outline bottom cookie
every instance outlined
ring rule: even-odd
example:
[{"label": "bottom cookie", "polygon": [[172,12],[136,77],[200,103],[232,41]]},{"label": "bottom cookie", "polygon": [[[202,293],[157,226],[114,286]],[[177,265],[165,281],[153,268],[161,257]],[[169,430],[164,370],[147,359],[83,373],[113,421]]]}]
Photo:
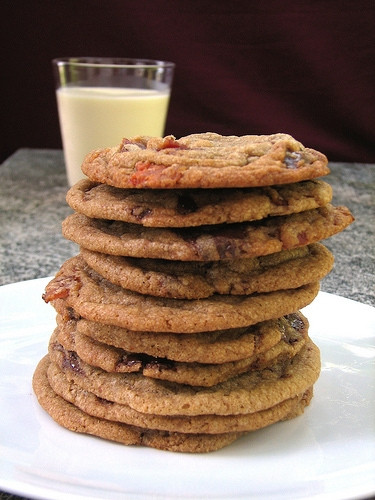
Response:
[{"label": "bottom cookie", "polygon": [[66,401],[55,393],[48,382],[47,372],[50,362],[47,355],[39,363],[33,377],[33,388],[39,403],[52,418],[63,427],[75,432],[88,434],[126,445],[132,445],[145,446],[168,451],[198,453],[214,451],[230,444],[244,433],[230,433],[214,435],[204,434],[187,434],[154,430],[149,430],[125,424],[91,416],[82,411],[74,405]]},{"label": "bottom cookie", "polygon": [[[194,434],[146,429],[123,423],[89,415],[70,402],[66,401],[53,390],[49,382],[47,373],[51,363],[47,355],[38,364],[33,377],[33,388],[39,403],[54,420],[63,427],[72,431],[91,435],[127,445],[145,446],[167,451],[197,453],[204,453],[218,450],[232,443],[247,432],[231,432],[215,434],[200,433]],[[302,413],[305,406],[309,404],[312,394],[311,388],[298,401],[291,412],[284,419],[293,418]]]}]

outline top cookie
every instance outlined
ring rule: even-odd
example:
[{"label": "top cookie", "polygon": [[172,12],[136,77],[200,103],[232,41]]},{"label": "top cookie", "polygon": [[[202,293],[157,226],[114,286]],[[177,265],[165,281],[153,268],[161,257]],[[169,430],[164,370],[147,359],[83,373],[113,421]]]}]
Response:
[{"label": "top cookie", "polygon": [[315,178],[328,174],[327,159],[322,153],[305,147],[288,134],[232,136],[224,136],[214,133],[191,134],[176,140],[172,135],[163,138],[140,136],[129,139],[124,138],[120,146],[93,151],[86,156],[82,165],[82,171],[93,181],[123,188],[147,188],[158,189],[252,187],[292,183]]}]

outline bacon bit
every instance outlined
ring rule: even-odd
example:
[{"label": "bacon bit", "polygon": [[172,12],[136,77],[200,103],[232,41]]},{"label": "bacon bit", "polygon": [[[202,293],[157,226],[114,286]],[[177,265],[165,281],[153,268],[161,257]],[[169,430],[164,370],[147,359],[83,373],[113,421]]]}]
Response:
[{"label": "bacon bit", "polygon": [[308,241],[307,235],[305,231],[304,231],[300,233],[299,232],[297,236],[299,244],[301,245],[305,245],[309,242]]},{"label": "bacon bit", "polygon": [[49,290],[45,290],[47,291],[42,295],[42,299],[47,303],[48,303],[53,300],[66,298],[69,294],[69,290],[67,289],[53,289]]},{"label": "bacon bit", "polygon": [[130,182],[136,187],[147,187],[149,182],[161,178],[161,173],[165,168],[165,166],[155,164],[147,161],[145,162],[138,162],[135,167],[135,171],[130,178]]},{"label": "bacon bit", "polygon": [[130,177],[130,181],[133,186],[139,188],[161,188],[159,187],[167,188],[176,187],[182,176],[182,172],[171,172],[167,175],[163,175],[163,171],[167,168],[166,166],[153,163],[148,161],[138,162],[135,166],[135,171]]},{"label": "bacon bit", "polygon": [[49,285],[47,285],[45,293],[41,296],[46,303],[58,299],[63,299],[68,297],[71,290],[76,289],[78,290],[81,286],[81,284],[78,277],[71,276],[53,280]]},{"label": "bacon bit", "polygon": [[138,161],[135,166],[136,172],[143,172],[148,171],[148,172],[156,170],[160,170],[166,167],[162,166],[164,165],[160,165],[147,161]]},{"label": "bacon bit", "polygon": [[186,145],[181,144],[172,136],[166,136],[163,140],[163,141],[157,150],[170,149],[188,149]]}]

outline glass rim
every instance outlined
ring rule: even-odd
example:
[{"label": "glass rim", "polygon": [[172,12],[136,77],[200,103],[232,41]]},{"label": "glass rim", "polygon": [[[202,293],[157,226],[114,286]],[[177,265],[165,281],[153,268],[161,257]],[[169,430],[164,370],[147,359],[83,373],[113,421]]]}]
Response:
[{"label": "glass rim", "polygon": [[175,68],[175,63],[168,61],[148,59],[138,58],[105,57],[90,57],[61,57],[52,59],[52,63],[57,66],[72,66],[81,67],[126,68]]}]

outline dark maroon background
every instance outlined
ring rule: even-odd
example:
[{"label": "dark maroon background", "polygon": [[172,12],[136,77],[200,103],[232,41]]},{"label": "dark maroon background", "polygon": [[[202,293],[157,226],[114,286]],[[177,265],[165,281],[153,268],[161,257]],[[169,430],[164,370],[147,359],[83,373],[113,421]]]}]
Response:
[{"label": "dark maroon background", "polygon": [[237,1],[203,0],[138,0],[52,0],[30,1],[13,0],[1,2],[1,18],[0,40],[3,57],[1,79],[2,93],[1,161],[20,147],[61,148],[51,64],[51,59],[60,56],[105,56],[155,58],[174,61],[177,67],[166,132],[179,136],[195,132],[212,131],[224,134],[258,134],[280,132],[290,133],[306,145],[323,151],[332,160],[375,162],[375,0],[369,0],[284,0]]}]

